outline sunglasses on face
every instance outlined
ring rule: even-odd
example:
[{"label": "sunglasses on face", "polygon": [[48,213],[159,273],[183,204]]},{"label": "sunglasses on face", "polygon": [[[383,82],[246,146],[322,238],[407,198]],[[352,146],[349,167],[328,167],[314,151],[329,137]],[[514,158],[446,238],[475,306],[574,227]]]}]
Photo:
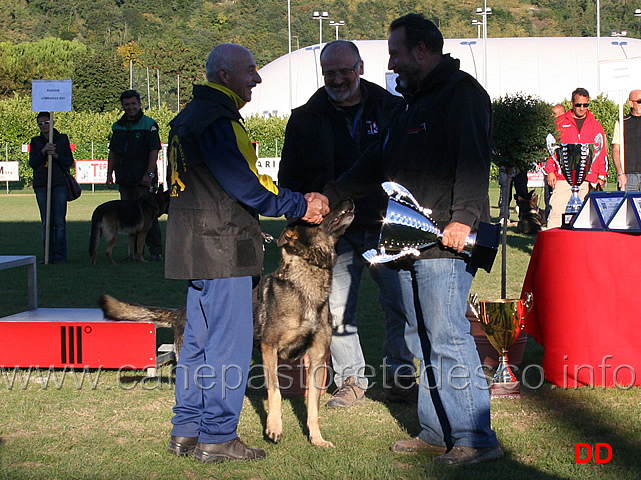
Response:
[{"label": "sunglasses on face", "polygon": [[589,103],[576,103],[575,102],[574,107],[578,108],[582,107],[587,108],[589,107]]},{"label": "sunglasses on face", "polygon": [[636,102],[637,104],[641,104],[641,99],[636,99],[638,100],[629,100],[632,102]]},{"label": "sunglasses on face", "polygon": [[50,121],[44,121],[40,122],[37,122],[38,126],[41,126],[50,124]]}]

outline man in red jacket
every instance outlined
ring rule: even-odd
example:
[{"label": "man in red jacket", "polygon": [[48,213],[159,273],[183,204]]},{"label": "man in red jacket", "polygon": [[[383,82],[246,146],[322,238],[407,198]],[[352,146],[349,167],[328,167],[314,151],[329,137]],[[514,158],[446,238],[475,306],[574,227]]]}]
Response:
[{"label": "man in red jacket", "polygon": [[[561,144],[582,143],[595,143],[595,152],[599,151],[598,156],[594,159],[585,181],[580,188],[579,194],[583,200],[589,191],[590,185],[596,188],[596,185],[604,186],[607,175],[608,162],[607,157],[606,139],[603,127],[589,110],[589,92],[583,88],[577,88],[572,94],[572,106],[570,110],[557,118],[556,125],[560,135]],[[550,199],[550,213],[547,223],[548,228],[561,227],[561,215],[565,210],[571,195],[571,187],[565,179],[559,167],[555,165],[553,160],[549,159],[546,168],[548,184],[554,189]]]}]

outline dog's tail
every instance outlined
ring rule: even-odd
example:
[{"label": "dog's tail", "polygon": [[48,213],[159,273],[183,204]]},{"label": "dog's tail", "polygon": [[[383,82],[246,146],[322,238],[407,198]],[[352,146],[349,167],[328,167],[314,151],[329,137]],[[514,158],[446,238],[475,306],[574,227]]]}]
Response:
[{"label": "dog's tail", "polygon": [[173,309],[154,307],[150,307],[121,301],[108,295],[102,295],[98,300],[98,304],[103,311],[105,318],[117,321],[148,322],[152,322],[160,326],[172,328],[181,322],[185,315],[185,309]]},{"label": "dog's tail", "polygon": [[92,215],[91,226],[91,230],[89,246],[89,253],[91,264],[95,264],[96,253],[97,249],[102,234],[101,223],[103,214],[100,206],[95,209]]}]

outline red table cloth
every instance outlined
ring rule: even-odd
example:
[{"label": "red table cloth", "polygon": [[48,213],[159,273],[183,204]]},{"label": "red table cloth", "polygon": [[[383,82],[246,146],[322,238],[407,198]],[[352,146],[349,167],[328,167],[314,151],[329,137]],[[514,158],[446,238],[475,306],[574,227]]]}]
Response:
[{"label": "red table cloth", "polygon": [[525,321],[525,329],[544,349],[543,367],[545,378],[556,385],[566,388],[587,385],[625,388],[634,385],[641,385],[641,336],[639,307],[641,303],[641,235],[601,231],[580,231],[555,228],[539,233],[535,243],[522,291],[533,293],[533,307]]}]

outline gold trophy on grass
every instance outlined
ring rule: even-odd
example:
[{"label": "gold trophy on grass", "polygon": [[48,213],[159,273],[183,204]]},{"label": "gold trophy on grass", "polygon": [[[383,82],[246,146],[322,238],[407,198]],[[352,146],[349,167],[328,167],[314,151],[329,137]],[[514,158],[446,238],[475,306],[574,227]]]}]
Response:
[{"label": "gold trophy on grass", "polygon": [[491,389],[491,397],[505,397],[520,398],[520,384],[509,367],[508,353],[522,330],[525,318],[531,309],[533,298],[531,293],[525,293],[525,299],[502,299],[493,301],[485,300],[478,300],[478,294],[470,295],[470,307],[481,322],[481,326],[489,341],[499,354],[499,362],[493,378]]}]

